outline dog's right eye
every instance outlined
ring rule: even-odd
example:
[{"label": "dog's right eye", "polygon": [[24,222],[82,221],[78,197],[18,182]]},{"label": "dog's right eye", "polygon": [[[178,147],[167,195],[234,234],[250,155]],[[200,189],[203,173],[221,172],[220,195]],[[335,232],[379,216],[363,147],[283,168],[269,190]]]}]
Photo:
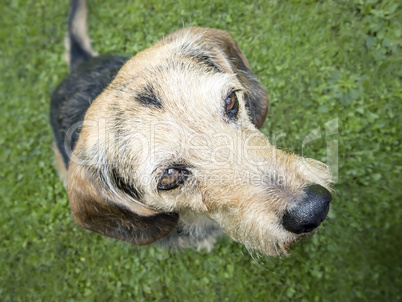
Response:
[{"label": "dog's right eye", "polygon": [[189,171],[186,169],[178,167],[170,167],[166,169],[162,175],[159,180],[158,187],[159,190],[168,190],[176,188],[185,182],[189,175]]}]

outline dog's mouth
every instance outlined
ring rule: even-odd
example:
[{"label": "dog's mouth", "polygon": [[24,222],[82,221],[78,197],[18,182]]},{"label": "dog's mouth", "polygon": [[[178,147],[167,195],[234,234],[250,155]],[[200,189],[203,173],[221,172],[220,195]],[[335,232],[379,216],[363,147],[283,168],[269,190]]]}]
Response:
[{"label": "dog's mouth", "polygon": [[289,251],[292,245],[299,242],[305,238],[310,237],[312,234],[312,232],[308,233],[305,233],[297,235],[292,236],[294,237],[289,238],[284,242],[283,243],[283,250],[282,248],[283,253],[287,256],[289,256]]}]

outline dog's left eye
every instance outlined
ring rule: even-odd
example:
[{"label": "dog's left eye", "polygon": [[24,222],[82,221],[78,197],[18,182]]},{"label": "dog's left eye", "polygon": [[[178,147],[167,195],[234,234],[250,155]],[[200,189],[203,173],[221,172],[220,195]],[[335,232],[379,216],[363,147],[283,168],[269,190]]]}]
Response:
[{"label": "dog's left eye", "polygon": [[228,119],[232,119],[236,118],[238,111],[239,105],[236,93],[233,90],[227,97],[225,101],[225,107],[226,115],[230,118]]},{"label": "dog's left eye", "polygon": [[158,189],[163,190],[168,190],[176,188],[185,182],[189,175],[189,171],[187,169],[179,167],[168,167],[164,172],[160,178],[159,181],[158,185]]}]

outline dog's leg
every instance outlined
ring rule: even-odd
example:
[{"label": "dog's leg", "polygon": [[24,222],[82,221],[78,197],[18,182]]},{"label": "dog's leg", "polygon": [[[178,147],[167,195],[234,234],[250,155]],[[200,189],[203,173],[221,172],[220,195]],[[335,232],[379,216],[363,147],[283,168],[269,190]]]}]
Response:
[{"label": "dog's leg", "polygon": [[90,58],[97,55],[97,52],[92,49],[90,40],[87,29],[87,9],[86,0],[72,0],[71,2],[69,18],[68,23],[68,30],[65,38],[66,54],[65,58],[71,69],[72,69]]}]

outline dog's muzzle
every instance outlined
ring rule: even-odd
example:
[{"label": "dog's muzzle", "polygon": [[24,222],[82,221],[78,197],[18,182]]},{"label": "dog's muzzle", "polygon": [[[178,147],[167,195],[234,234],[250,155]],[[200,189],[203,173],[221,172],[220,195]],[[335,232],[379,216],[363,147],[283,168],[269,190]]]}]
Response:
[{"label": "dog's muzzle", "polygon": [[331,193],[323,187],[319,185],[311,185],[305,189],[305,197],[293,207],[285,212],[282,223],[285,229],[293,233],[298,234],[307,233],[312,231],[319,226],[326,217],[329,210],[329,205],[332,199]]}]

